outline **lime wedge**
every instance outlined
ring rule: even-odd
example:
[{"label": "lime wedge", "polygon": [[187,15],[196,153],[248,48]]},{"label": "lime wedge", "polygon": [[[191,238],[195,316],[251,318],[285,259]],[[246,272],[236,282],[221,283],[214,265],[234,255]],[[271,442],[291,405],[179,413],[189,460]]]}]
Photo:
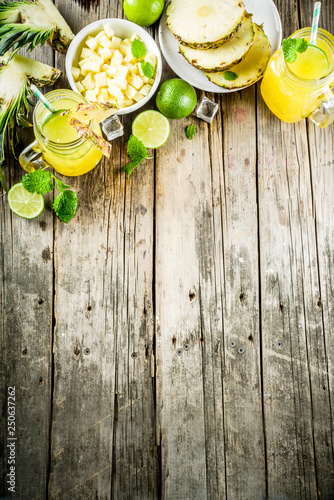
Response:
[{"label": "lime wedge", "polygon": [[44,200],[43,196],[37,193],[31,193],[26,190],[21,183],[14,185],[10,190],[8,194],[8,202],[11,210],[17,215],[23,218],[32,219],[40,215],[44,208]]},{"label": "lime wedge", "polygon": [[153,149],[160,147],[165,143],[169,135],[170,127],[168,119],[159,112],[151,110],[147,110],[139,114],[135,119],[132,125],[132,134],[141,140],[146,148]]}]

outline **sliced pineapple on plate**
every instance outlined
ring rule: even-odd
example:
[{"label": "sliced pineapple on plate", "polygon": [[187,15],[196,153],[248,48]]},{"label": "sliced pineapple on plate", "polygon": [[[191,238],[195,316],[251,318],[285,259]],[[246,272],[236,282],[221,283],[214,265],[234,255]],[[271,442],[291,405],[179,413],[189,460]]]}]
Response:
[{"label": "sliced pineapple on plate", "polygon": [[252,20],[250,15],[246,13],[241,26],[233,38],[225,43],[216,48],[204,50],[192,48],[179,44],[180,51],[187,61],[195,67],[206,72],[212,72],[221,71],[237,64],[242,61],[253,44],[254,34],[254,30]]},{"label": "sliced pineapple on plate", "polygon": [[242,22],[245,8],[242,0],[171,0],[167,10],[167,25],[177,39],[183,44],[196,48],[205,49],[217,46],[232,37],[237,31]]},{"label": "sliced pineapple on plate", "polygon": [[253,24],[255,34],[253,47],[251,47],[243,61],[225,71],[213,73],[206,73],[206,76],[215,84],[228,89],[235,89],[245,87],[251,85],[261,78],[268,64],[270,56],[270,44],[261,26],[254,23]]}]

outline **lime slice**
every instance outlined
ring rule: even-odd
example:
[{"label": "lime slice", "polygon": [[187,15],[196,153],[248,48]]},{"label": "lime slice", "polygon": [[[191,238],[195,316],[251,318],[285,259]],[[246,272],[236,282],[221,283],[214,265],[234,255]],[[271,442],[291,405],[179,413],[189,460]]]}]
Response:
[{"label": "lime slice", "polygon": [[135,119],[132,125],[132,134],[141,140],[146,148],[153,149],[160,147],[165,143],[169,135],[170,127],[168,119],[159,112],[151,110],[147,110],[139,114]]},{"label": "lime slice", "polygon": [[11,210],[17,215],[23,218],[32,219],[40,215],[44,208],[44,200],[43,196],[37,193],[31,193],[26,190],[21,183],[14,185],[10,190],[8,194],[8,202]]}]

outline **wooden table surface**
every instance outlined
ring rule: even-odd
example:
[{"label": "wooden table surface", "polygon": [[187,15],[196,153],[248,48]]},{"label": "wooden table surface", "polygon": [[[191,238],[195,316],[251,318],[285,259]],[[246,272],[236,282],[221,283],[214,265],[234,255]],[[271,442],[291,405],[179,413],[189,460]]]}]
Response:
[{"label": "wooden table surface", "polygon": [[[295,125],[281,123],[264,105],[258,84],[240,92],[207,96],[221,104],[212,126],[194,117],[172,122],[169,141],[127,179],[121,169],[127,161],[126,144],[135,114],[123,117],[125,136],[113,142],[112,160],[103,162],[89,174],[70,180],[79,197],[78,214],[68,225],[59,222],[49,209],[32,222],[21,219],[9,212],[6,196],[1,196],[1,349],[0,356],[2,449],[6,449],[6,387],[16,386],[16,456],[17,494],[7,495],[7,450],[4,455],[1,498],[72,500],[76,499],[255,500],[334,499],[333,437],[334,353],[334,214],[333,203],[334,183],[333,126],[321,131],[305,120]],[[57,0],[57,5],[75,33],[93,20],[110,17],[123,17],[122,2]],[[276,0],[286,36],[311,22],[313,4],[311,0]],[[64,57],[45,47],[34,52],[36,58],[64,70]],[[23,171],[9,153],[3,169],[9,185],[20,181]],[[320,25],[334,33],[334,2],[324,2]],[[198,132],[192,142],[185,137],[185,127],[193,121]],[[174,75],[164,64],[164,80]],[[32,136],[25,131],[23,142],[27,144]],[[68,87],[64,76],[57,87]],[[147,29],[157,37],[158,26]]]}]

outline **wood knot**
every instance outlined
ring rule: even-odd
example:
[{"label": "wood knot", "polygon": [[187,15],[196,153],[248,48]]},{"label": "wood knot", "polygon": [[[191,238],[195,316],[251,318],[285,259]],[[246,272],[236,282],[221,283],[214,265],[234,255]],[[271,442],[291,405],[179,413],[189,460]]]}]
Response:
[{"label": "wood knot", "polygon": [[92,306],[90,305],[87,306],[87,311],[91,312],[90,311],[92,310]]},{"label": "wood knot", "polygon": [[203,344],[204,343],[204,339],[205,338],[201,337],[199,339],[200,344]]},{"label": "wood knot", "polygon": [[41,376],[39,380],[39,385],[43,385],[44,381],[43,383],[43,379]]},{"label": "wood knot", "polygon": [[239,299],[241,303],[243,303],[245,299],[245,295],[242,291],[239,296]]},{"label": "wood knot", "polygon": [[172,345],[175,345],[176,343],[176,339],[175,335],[173,335],[172,340]]},{"label": "wood knot", "polygon": [[194,300],[194,299],[196,296],[195,292],[191,291],[189,293],[189,297],[190,301]]},{"label": "wood knot", "polygon": [[248,337],[248,339],[251,343],[253,340],[253,336],[251,333]]},{"label": "wood knot", "polygon": [[318,308],[322,308],[323,304],[321,298],[319,297],[317,301],[317,306]]},{"label": "wood knot", "polygon": [[282,312],[283,314],[284,307],[282,303],[280,303],[279,308],[280,312]]},{"label": "wood knot", "polygon": [[44,302],[44,300],[40,298],[38,301],[38,304],[39,306],[43,304]]}]

